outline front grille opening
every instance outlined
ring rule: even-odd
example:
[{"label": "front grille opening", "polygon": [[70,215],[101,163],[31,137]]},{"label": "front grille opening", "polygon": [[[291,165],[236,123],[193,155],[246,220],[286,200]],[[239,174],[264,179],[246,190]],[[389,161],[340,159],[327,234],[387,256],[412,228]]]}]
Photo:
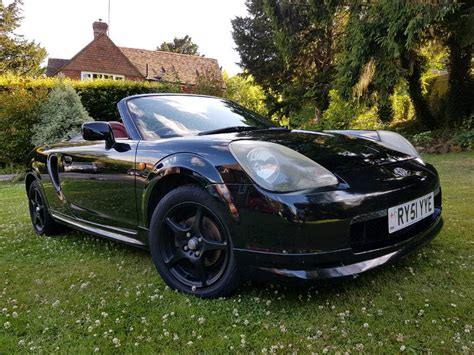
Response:
[{"label": "front grille opening", "polygon": [[351,224],[350,233],[351,246],[354,253],[364,252],[391,246],[402,242],[408,240],[429,227],[441,212],[441,189],[434,198],[435,210],[432,215],[410,226],[391,234],[388,231],[388,220],[387,216],[379,217],[364,221]]}]

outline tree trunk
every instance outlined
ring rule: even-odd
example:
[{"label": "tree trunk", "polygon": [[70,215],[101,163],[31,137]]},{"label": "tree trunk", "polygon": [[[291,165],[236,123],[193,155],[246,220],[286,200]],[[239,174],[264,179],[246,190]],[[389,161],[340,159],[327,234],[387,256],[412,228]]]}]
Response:
[{"label": "tree trunk", "polygon": [[316,125],[317,124],[320,122],[321,118],[321,113],[320,109],[316,106],[315,107],[314,118],[312,123]]},{"label": "tree trunk", "polygon": [[428,103],[423,95],[421,79],[422,70],[420,60],[416,57],[416,53],[411,55],[407,55],[411,58],[404,57],[401,61],[402,68],[406,71],[405,78],[408,84],[408,92],[414,108],[416,119],[422,125],[426,128],[432,128],[437,125]]},{"label": "tree trunk", "polygon": [[377,104],[378,106],[377,115],[381,122],[389,124],[393,120],[394,112],[392,103],[390,98],[394,91],[394,87],[386,87],[385,90],[380,90]]},{"label": "tree trunk", "polygon": [[449,123],[461,123],[463,119],[470,117],[473,110],[473,102],[474,88],[473,81],[471,74],[472,44],[462,48],[460,44],[453,36],[448,42],[450,52],[449,59],[449,84],[447,102],[447,116]]}]

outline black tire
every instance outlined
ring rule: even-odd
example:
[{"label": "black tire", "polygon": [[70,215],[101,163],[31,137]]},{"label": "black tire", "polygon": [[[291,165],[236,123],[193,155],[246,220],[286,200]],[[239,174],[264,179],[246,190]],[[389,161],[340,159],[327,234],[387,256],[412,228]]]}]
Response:
[{"label": "black tire", "polygon": [[38,181],[33,181],[30,186],[28,192],[28,201],[30,216],[35,232],[39,235],[52,235],[56,234],[60,231],[62,226],[53,220],[49,212],[46,202],[46,200]]},{"label": "black tire", "polygon": [[196,185],[184,185],[173,190],[163,197],[156,207],[152,216],[150,226],[150,248],[153,261],[160,275],[171,288],[203,298],[214,298],[229,295],[236,290],[240,282],[230,234],[225,222],[226,219],[221,207],[208,192]]}]

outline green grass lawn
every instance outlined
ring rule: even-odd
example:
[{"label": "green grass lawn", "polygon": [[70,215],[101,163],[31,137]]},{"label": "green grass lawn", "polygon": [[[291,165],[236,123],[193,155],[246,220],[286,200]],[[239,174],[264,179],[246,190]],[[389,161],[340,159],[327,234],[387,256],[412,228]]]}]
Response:
[{"label": "green grass lawn", "polygon": [[428,246],[393,265],[366,274],[356,279],[343,282],[320,284],[313,288],[289,288],[266,285],[246,285],[234,296],[227,299],[202,300],[171,291],[158,276],[147,252],[78,232],[70,232],[58,237],[37,237],[30,224],[23,184],[0,183],[0,353],[25,352],[180,352],[276,352],[280,353],[297,352],[339,353],[350,352],[474,352],[474,273],[473,269],[474,231],[474,153],[460,153],[439,156],[427,156],[426,160],[434,164],[440,172],[443,190],[445,227],[438,237]]}]

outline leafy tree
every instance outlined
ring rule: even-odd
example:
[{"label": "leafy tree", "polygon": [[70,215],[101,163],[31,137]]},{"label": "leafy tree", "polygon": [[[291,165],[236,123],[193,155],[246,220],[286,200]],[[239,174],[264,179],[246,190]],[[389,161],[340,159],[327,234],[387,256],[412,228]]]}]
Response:
[{"label": "leafy tree", "polygon": [[242,75],[228,76],[230,75],[224,71],[224,78],[225,88],[224,97],[228,99],[236,102],[243,106],[261,114],[265,116],[268,114],[268,110],[265,104],[266,97],[263,88],[256,83],[251,75]]},{"label": "leafy tree", "polygon": [[350,5],[350,15],[347,27],[343,50],[338,68],[338,89],[346,99],[355,98],[377,103],[379,108],[379,118],[385,122],[391,121],[392,113],[390,98],[396,86],[402,81],[406,82],[409,95],[414,107],[416,117],[423,126],[435,126],[434,118],[427,101],[423,95],[422,77],[427,59],[421,55],[420,48],[430,37],[436,25],[452,12],[456,5],[449,3],[434,3],[419,1],[410,2],[386,0],[380,0],[375,2],[356,2]]},{"label": "leafy tree", "polygon": [[277,48],[274,39],[276,34],[274,29],[271,25],[271,21],[265,12],[264,7],[264,0],[247,0],[246,5],[249,16],[243,17],[237,17],[231,21],[233,30],[232,34],[240,56],[240,66],[245,69],[244,75],[251,75],[257,84],[263,88],[267,97],[267,103],[270,109],[270,114],[279,110],[281,106],[278,97],[288,80],[285,70],[284,60]]},{"label": "leafy tree", "polygon": [[271,113],[278,111],[280,116],[292,114],[301,110],[306,111],[309,103],[313,106],[313,117],[319,117],[329,104],[329,92],[334,75],[334,65],[338,41],[345,17],[344,8],[341,0],[325,1],[315,1],[305,0],[297,2],[286,0],[247,0],[248,17],[236,17],[232,22],[234,39],[241,58],[241,65],[265,91]]},{"label": "leafy tree", "polygon": [[196,55],[200,55],[199,50],[199,46],[193,42],[190,36],[186,35],[185,37],[179,38],[175,37],[172,42],[164,42],[156,49],[158,50],[171,52],[183,54]]},{"label": "leafy tree", "polygon": [[0,0],[0,74],[11,73],[22,75],[28,75],[33,76],[42,74],[44,70],[41,67],[41,63],[47,55],[46,50],[34,42],[25,40],[23,36],[19,35],[14,32],[20,25],[21,18],[21,10],[22,0],[14,0],[10,5],[5,6],[2,0]]},{"label": "leafy tree", "polygon": [[82,123],[92,120],[84,108],[78,95],[72,86],[61,84],[51,90],[49,94],[48,99],[41,108],[37,123],[33,127],[32,143],[36,146],[54,143],[79,133]]},{"label": "leafy tree", "polygon": [[[247,0],[248,16],[235,18],[232,22],[234,39],[241,58],[240,64],[264,90],[270,113],[278,112],[280,116],[298,117],[296,124],[304,124],[304,116],[308,119],[320,117],[335,96],[329,94],[330,89],[337,88],[339,105],[342,100],[349,100],[354,104],[375,108],[379,118],[385,124],[391,122],[393,117],[410,116],[412,107],[419,126],[434,127],[440,124],[439,118],[445,115],[434,115],[426,97],[429,77],[433,77],[431,69],[449,69],[448,115],[452,121],[460,123],[463,117],[472,117],[474,88],[472,76],[472,51],[474,44],[474,3],[468,0],[431,2],[422,1],[382,0],[373,1],[315,0]],[[411,104],[407,109],[405,100],[403,104],[403,113],[393,111],[401,106],[394,105],[394,94],[408,95]],[[309,115],[311,105],[316,108],[314,115]],[[449,53],[448,67],[443,59]],[[444,105],[436,105],[444,110]]]},{"label": "leafy tree", "polygon": [[274,29],[274,40],[276,47],[282,58],[287,76],[290,80],[285,83],[285,87],[282,93],[284,98],[291,105],[295,105],[297,109],[300,102],[312,102],[316,108],[315,116],[317,120],[329,105],[329,94],[334,76],[334,71],[336,55],[339,49],[339,38],[342,32],[347,14],[342,0],[322,1],[313,1],[309,0],[296,2],[289,0],[265,0],[264,8]]}]

